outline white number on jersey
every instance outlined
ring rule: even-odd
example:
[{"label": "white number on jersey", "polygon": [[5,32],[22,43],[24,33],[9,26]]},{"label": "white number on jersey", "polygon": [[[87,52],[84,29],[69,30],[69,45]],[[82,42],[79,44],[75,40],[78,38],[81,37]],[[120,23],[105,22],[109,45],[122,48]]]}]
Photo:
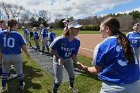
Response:
[{"label": "white number on jersey", "polygon": [[70,52],[66,52],[65,55],[65,57],[69,57],[72,53]]},{"label": "white number on jersey", "polygon": [[132,43],[137,43],[137,40],[132,40]]},{"label": "white number on jersey", "polygon": [[8,47],[13,48],[15,45],[15,39],[11,37],[5,38],[7,37],[2,38],[4,39],[4,47]]}]

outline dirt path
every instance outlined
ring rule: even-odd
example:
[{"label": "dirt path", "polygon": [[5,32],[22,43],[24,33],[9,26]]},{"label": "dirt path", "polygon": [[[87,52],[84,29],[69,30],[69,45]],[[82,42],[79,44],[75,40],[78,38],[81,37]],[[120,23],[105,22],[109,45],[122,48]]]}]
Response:
[{"label": "dirt path", "polygon": [[80,36],[79,34],[77,38],[79,38],[81,43],[80,49],[79,53],[88,57],[92,58],[93,54],[93,51],[96,45],[102,41],[104,40],[101,36],[100,34],[80,34]]}]

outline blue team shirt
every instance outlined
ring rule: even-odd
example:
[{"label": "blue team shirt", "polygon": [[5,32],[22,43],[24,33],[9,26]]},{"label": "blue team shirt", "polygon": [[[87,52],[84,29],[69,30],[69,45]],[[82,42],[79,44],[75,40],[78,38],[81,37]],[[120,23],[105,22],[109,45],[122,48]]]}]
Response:
[{"label": "blue team shirt", "polygon": [[33,34],[34,36],[34,40],[39,39],[39,35],[37,31],[36,30]]},{"label": "blue team shirt", "polygon": [[78,39],[74,38],[75,39],[71,41],[71,42],[67,40],[69,39],[63,36],[58,36],[60,37],[55,38],[53,42],[51,43],[50,48],[55,49],[56,50],[58,55],[63,58],[65,59],[66,58],[70,58],[73,54],[77,54],[80,46],[80,41]]},{"label": "blue team shirt", "polygon": [[11,31],[11,32],[8,36],[7,34],[6,36],[7,32],[4,32],[0,33],[0,42],[1,50],[2,54],[8,55],[13,54],[20,54],[21,52],[21,46],[26,45],[26,44],[25,40],[21,34],[16,31]]},{"label": "blue team shirt", "polygon": [[48,37],[48,32],[46,28],[44,28],[46,27],[42,28],[41,32],[42,38]]},{"label": "blue team shirt", "polygon": [[136,49],[140,47],[140,33],[138,32],[130,32],[126,35],[127,37],[131,43],[135,50],[136,52]]},{"label": "blue team shirt", "polygon": [[49,32],[48,35],[49,40],[50,38],[50,42],[54,42],[53,41],[55,37],[55,33],[53,32]]},{"label": "blue team shirt", "polygon": [[126,84],[131,83],[139,79],[139,68],[138,61],[135,54],[135,63],[131,63],[127,64],[127,60],[125,58],[123,54],[123,52],[122,48],[119,44],[116,36],[112,36],[106,39],[98,45],[96,47],[94,52],[93,63],[95,63],[95,65],[97,65],[103,68],[103,70],[98,74],[99,78],[105,82],[111,82],[119,84]]},{"label": "blue team shirt", "polygon": [[29,35],[29,33],[28,29],[23,29],[24,31],[24,35]]}]

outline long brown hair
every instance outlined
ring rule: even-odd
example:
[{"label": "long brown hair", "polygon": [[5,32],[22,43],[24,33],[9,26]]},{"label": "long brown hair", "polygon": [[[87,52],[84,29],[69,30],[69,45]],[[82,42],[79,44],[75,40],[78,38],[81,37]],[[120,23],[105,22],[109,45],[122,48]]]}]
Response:
[{"label": "long brown hair", "polygon": [[111,35],[116,35],[118,39],[119,44],[121,45],[123,49],[123,53],[125,57],[128,61],[129,62],[134,62],[135,59],[134,56],[133,48],[132,48],[128,39],[124,33],[123,35],[122,31],[121,33],[119,29],[120,29],[120,23],[119,22],[116,18],[110,17],[108,18],[102,22],[103,25],[108,26],[111,32]]},{"label": "long brown hair", "polygon": [[69,36],[69,32],[68,25],[66,25],[66,29],[63,34],[65,36]]}]

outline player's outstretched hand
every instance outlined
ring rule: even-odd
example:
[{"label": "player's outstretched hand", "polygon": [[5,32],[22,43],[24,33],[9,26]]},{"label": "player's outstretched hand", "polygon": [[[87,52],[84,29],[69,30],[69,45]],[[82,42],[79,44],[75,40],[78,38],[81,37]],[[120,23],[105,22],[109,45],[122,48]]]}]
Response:
[{"label": "player's outstretched hand", "polygon": [[82,70],[84,70],[84,66],[85,67],[82,63],[78,62],[74,65],[76,65],[76,67]]}]

